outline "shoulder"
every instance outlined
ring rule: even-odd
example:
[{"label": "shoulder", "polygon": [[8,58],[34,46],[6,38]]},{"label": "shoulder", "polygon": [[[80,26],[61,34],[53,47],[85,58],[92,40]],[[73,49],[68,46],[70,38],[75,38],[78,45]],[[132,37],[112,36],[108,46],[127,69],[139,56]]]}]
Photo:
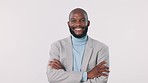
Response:
[{"label": "shoulder", "polygon": [[90,37],[88,37],[90,42],[91,42],[93,47],[96,48],[100,49],[103,48],[107,48],[108,50],[108,46],[104,43],[98,40],[94,39]]}]

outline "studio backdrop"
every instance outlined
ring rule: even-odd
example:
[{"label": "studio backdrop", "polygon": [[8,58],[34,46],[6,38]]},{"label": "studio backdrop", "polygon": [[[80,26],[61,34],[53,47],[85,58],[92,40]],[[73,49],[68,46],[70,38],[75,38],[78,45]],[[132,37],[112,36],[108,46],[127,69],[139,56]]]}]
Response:
[{"label": "studio backdrop", "polygon": [[88,29],[88,34],[89,36],[102,42],[109,46],[110,62],[110,71],[111,71],[109,76],[108,83],[148,83],[148,64],[147,66],[148,60],[148,15],[148,0],[0,0],[0,83],[48,83],[46,72],[46,67],[48,62],[49,56],[49,51],[51,43],[60,39],[68,37],[70,35],[69,30],[67,25],[68,17],[70,11],[75,8],[82,8],[87,11],[90,22],[90,26]]}]

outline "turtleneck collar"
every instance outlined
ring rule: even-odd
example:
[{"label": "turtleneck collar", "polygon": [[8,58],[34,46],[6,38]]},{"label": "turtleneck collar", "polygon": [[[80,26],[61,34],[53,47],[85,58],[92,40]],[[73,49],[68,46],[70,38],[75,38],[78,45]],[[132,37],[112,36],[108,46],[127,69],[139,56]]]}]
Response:
[{"label": "turtleneck collar", "polygon": [[88,37],[87,35],[81,38],[77,38],[72,35],[72,44],[75,45],[82,45],[86,44]]}]

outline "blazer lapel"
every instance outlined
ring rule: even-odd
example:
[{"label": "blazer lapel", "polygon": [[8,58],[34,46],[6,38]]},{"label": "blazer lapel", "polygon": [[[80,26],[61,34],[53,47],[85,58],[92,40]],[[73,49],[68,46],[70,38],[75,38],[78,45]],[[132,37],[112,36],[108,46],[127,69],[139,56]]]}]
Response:
[{"label": "blazer lapel", "polygon": [[72,68],[73,65],[73,61],[72,50],[72,46],[71,37],[72,36],[68,37],[68,43],[66,43],[65,47],[66,45],[67,55],[67,61],[66,59],[67,67],[67,71],[72,71],[73,66]]},{"label": "blazer lapel", "polygon": [[85,49],[83,58],[81,70],[84,71],[86,71],[88,64],[90,58],[92,54],[91,54],[93,50],[92,41],[90,37],[88,37],[88,39]]}]

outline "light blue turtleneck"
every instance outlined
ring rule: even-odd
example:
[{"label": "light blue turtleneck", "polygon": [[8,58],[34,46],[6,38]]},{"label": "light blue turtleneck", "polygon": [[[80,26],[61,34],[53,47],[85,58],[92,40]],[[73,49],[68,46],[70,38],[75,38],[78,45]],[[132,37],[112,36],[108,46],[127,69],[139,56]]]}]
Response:
[{"label": "light blue turtleneck", "polygon": [[[83,61],[83,57],[84,53],[83,55],[87,41],[87,35],[81,38],[77,38],[73,36],[72,35],[72,39],[73,53],[73,71],[81,71],[82,61]],[[87,72],[82,72],[82,81],[86,81],[87,79]]]}]

